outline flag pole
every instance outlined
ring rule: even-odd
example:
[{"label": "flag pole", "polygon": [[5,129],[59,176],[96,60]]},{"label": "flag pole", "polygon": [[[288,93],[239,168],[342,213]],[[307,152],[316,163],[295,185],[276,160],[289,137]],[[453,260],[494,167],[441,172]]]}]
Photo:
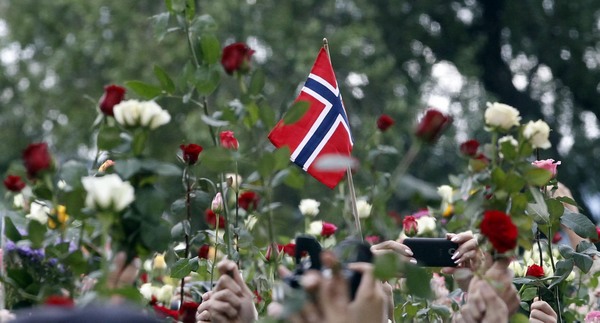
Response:
[{"label": "flag pole", "polygon": [[[357,234],[361,241],[364,241],[362,232],[360,219],[358,215],[357,205],[356,200],[356,195],[353,180],[351,167],[352,166],[348,165],[346,171],[348,181],[350,204],[352,213],[355,221],[355,225]],[[330,55],[328,42],[327,38],[323,38],[323,46],[327,54],[331,63],[331,59]]]}]

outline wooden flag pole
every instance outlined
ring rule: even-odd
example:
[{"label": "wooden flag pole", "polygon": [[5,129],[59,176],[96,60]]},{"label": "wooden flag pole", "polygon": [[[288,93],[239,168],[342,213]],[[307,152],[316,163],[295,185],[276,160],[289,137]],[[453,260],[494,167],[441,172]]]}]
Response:
[{"label": "wooden flag pole", "polygon": [[[361,241],[364,241],[362,232],[360,219],[358,215],[357,205],[356,200],[356,195],[353,180],[352,173],[350,165],[346,169],[347,180],[348,179],[349,194],[351,210],[355,221],[355,225],[357,234]],[[325,38],[323,38],[323,46],[327,53],[328,57],[331,63],[331,59],[329,51],[328,40]]]}]

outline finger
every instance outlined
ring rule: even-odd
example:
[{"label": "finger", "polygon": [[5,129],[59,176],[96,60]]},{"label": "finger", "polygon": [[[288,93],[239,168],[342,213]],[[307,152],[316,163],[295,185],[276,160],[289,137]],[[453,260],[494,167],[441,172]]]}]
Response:
[{"label": "finger", "polygon": [[218,301],[227,303],[237,310],[241,309],[241,304],[242,302],[240,297],[232,292],[231,290],[222,290],[214,293],[211,300],[214,301]]},{"label": "finger", "polygon": [[[470,263],[470,261],[476,257],[477,253],[477,251],[475,250],[471,250],[461,254],[457,257],[459,258],[455,260],[456,265],[457,264],[463,264],[466,266],[464,267],[469,267]],[[456,255],[452,257],[456,257]]]},{"label": "finger", "polygon": [[390,240],[371,246],[371,250],[372,252],[376,252],[382,250],[389,250],[394,251],[402,255],[409,257],[413,256],[413,253],[411,249],[405,245],[399,242],[391,240]]},{"label": "finger", "polygon": [[373,275],[373,267],[371,264],[363,262],[359,262],[355,263],[348,263],[348,269],[358,272],[362,274],[361,280],[357,291],[357,295],[361,294],[361,290],[364,293],[365,290],[371,290],[376,287],[376,280]]},{"label": "finger", "polygon": [[282,277],[282,279],[292,275],[292,273],[289,269],[284,266],[278,266],[278,274],[281,279]]},{"label": "finger", "polygon": [[203,302],[208,301],[214,292],[213,291],[209,291],[207,292],[202,295],[202,298]]},{"label": "finger", "polygon": [[553,322],[555,321],[555,317],[552,316],[545,313],[540,310],[536,309],[535,309],[530,312],[530,320],[532,319],[536,319],[542,322]]},{"label": "finger", "polygon": [[122,271],[126,261],[126,256],[125,252],[118,252],[115,256],[112,262],[109,275],[107,281],[107,286],[112,289],[112,288],[116,288],[118,283],[119,277]]},{"label": "finger", "polygon": [[[197,309],[197,313],[201,313],[208,312],[210,311],[211,307],[211,302],[209,301],[203,301],[199,306]],[[208,318],[210,318],[210,313],[209,313]]]},{"label": "finger", "polygon": [[117,286],[118,287],[128,286],[133,285],[138,275],[141,265],[141,261],[139,258],[135,258],[122,272],[118,277]]},{"label": "finger", "polygon": [[236,263],[227,259],[223,259],[218,265],[219,270],[223,276],[225,274],[231,276],[234,280],[236,284],[240,287],[242,291],[248,295],[252,295],[252,292],[246,284],[242,276],[241,272],[240,272]]},{"label": "finger", "polygon": [[283,305],[282,305],[279,303],[275,302],[271,302],[267,307],[267,312],[268,316],[275,318],[280,318],[283,313]]},{"label": "finger", "polygon": [[226,290],[230,290],[236,294],[241,296],[242,294],[242,288],[235,282],[233,278],[227,275],[222,275],[219,279],[214,289],[214,291]]},{"label": "finger", "polygon": [[215,313],[211,313],[211,323],[229,323],[232,321],[231,318],[228,317],[220,313],[214,312]]},{"label": "finger", "polygon": [[207,310],[203,310],[202,312],[198,312],[196,316],[196,320],[200,322],[210,322],[211,320],[210,312]]},{"label": "finger", "polygon": [[557,318],[557,315],[553,308],[546,302],[544,301],[534,300],[534,301],[531,306],[531,311],[538,311],[548,316],[548,317]]},{"label": "finger", "polygon": [[218,315],[226,317],[231,319],[235,318],[238,314],[238,310],[235,308],[228,302],[213,300],[211,302],[211,318],[214,322],[216,316]]},{"label": "finger", "polygon": [[448,233],[445,237],[455,243],[461,244],[469,240],[474,239],[474,237],[472,231],[467,231],[456,234]]},{"label": "finger", "polygon": [[460,319],[456,321],[458,322],[473,323],[476,323],[476,320],[471,316],[470,309],[470,305],[468,304],[466,304],[462,306],[460,310]]},{"label": "finger", "polygon": [[531,318],[530,316],[529,323],[549,323],[535,318]]},{"label": "finger", "polygon": [[315,304],[315,303],[310,302],[306,302],[304,306],[300,313],[301,318],[302,316],[303,322],[311,323],[315,323],[322,322],[322,317],[321,319],[320,311]]}]

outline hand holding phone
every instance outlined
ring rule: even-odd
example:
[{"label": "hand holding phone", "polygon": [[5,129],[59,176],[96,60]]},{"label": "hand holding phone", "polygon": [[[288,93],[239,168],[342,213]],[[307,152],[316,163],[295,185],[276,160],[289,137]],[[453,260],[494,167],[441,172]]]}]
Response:
[{"label": "hand holding phone", "polygon": [[402,243],[412,250],[413,256],[417,261],[417,265],[428,267],[456,267],[457,265],[452,257],[460,245],[445,238],[406,238]]}]

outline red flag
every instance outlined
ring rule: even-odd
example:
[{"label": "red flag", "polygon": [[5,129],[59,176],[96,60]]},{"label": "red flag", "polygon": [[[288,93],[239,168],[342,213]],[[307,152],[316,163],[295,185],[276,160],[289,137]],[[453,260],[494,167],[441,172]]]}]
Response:
[{"label": "red flag", "polygon": [[291,152],[290,160],[328,187],[334,188],[344,176],[346,170],[325,171],[315,167],[316,160],[326,155],[334,155],[350,157],[353,144],[348,119],[332,66],[325,48],[321,48],[320,52],[304,85],[296,101],[306,101],[310,102],[310,107],[300,120],[292,124],[284,124],[282,119],[272,130],[268,137],[277,148],[288,146]]}]

